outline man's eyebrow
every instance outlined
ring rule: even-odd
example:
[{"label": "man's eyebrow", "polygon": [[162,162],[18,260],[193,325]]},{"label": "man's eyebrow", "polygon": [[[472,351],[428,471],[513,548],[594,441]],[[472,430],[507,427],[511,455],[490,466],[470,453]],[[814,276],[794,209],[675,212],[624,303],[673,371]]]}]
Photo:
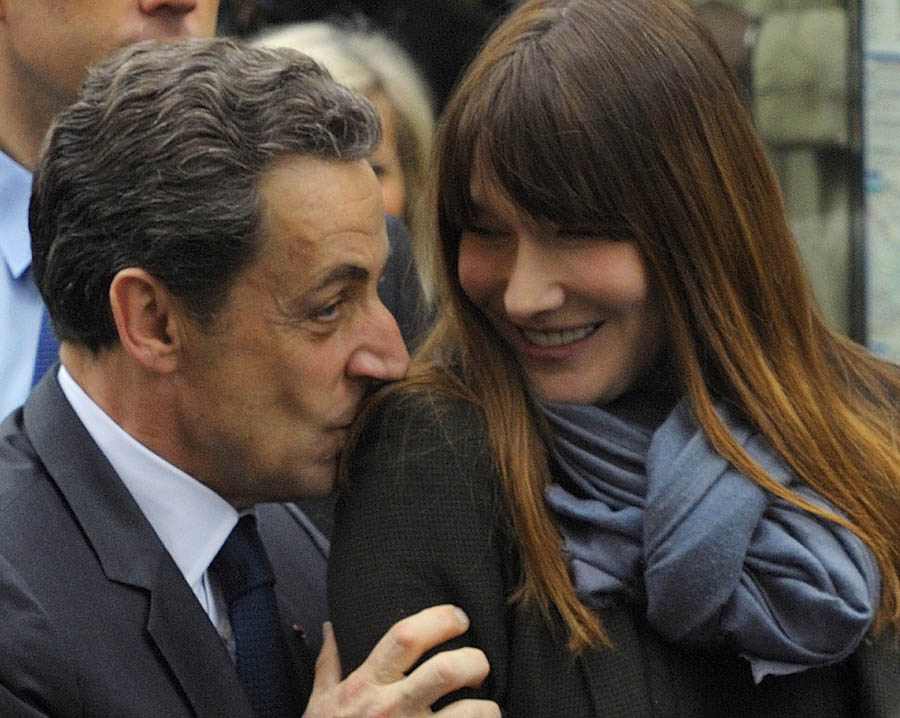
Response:
[{"label": "man's eyebrow", "polygon": [[363,282],[367,281],[369,277],[369,270],[359,265],[351,264],[342,264],[332,269],[318,282],[309,290],[311,294],[325,289],[332,284],[349,281],[354,282]]},{"label": "man's eyebrow", "polygon": [[353,264],[343,264],[335,267],[326,274],[314,285],[305,290],[300,294],[283,304],[282,309],[283,314],[293,315],[307,311],[311,305],[317,301],[317,295],[327,289],[332,285],[347,282],[355,284],[363,284],[369,279],[370,273],[366,268]]}]

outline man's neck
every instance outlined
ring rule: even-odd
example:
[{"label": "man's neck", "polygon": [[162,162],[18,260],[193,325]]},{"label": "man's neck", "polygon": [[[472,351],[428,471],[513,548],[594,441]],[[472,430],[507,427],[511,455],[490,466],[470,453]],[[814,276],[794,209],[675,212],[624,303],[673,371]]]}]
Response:
[{"label": "man's neck", "polygon": [[0,114],[0,150],[32,172],[35,168],[44,138],[54,116],[67,105],[67,101],[41,89],[21,78],[7,66],[0,62],[0,106],[3,110]]},{"label": "man's neck", "polygon": [[60,359],[72,378],[81,388],[107,415],[127,432],[156,452],[165,455],[152,439],[148,440],[144,430],[147,426],[156,426],[152,410],[156,404],[150,399],[161,391],[159,387],[147,388],[148,376],[129,360],[125,351],[120,346],[102,350],[97,356],[85,347],[63,341],[60,345]]},{"label": "man's neck", "polygon": [[214,470],[216,462],[190,442],[177,390],[170,376],[147,371],[134,361],[120,345],[94,354],[88,348],[65,341],[60,344],[60,359],[72,379],[89,398],[114,422],[134,439],[155,454],[207,486],[236,507],[250,506],[257,501],[256,497],[233,496],[223,489]]},{"label": "man's neck", "polygon": [[85,347],[64,340],[60,345],[60,359],[71,377],[99,408],[126,432],[150,450],[191,475],[196,476],[193,464],[184,450],[178,423],[171,418],[177,409],[177,397],[170,376],[149,371],[133,360],[120,344],[95,354]]}]

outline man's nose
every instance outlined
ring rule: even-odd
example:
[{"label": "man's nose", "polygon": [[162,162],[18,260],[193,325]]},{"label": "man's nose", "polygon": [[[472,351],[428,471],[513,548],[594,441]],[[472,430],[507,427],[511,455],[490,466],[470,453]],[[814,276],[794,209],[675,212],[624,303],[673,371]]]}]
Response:
[{"label": "man's nose", "polygon": [[354,377],[375,379],[381,381],[394,381],[405,377],[409,363],[409,355],[395,319],[379,300],[372,316],[365,328],[365,337],[360,347],[353,352],[347,364],[347,375]]}]

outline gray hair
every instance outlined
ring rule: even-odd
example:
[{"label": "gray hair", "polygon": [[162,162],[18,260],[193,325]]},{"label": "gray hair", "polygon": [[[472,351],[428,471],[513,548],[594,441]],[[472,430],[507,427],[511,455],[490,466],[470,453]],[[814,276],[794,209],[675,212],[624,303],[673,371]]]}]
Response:
[{"label": "gray hair", "polygon": [[370,97],[381,93],[392,108],[396,123],[398,156],[405,177],[406,205],[403,218],[416,237],[424,233],[422,211],[422,188],[427,176],[435,126],[434,105],[430,87],[413,59],[400,44],[382,31],[363,25],[344,26],[322,21],[313,21],[278,26],[259,35],[253,42],[262,47],[291,47],[306,53],[324,65],[338,82]]},{"label": "gray hair", "polygon": [[254,48],[235,40],[220,38],[169,44],[143,42],[122,50],[90,70],[80,99],[57,118],[49,134],[35,175],[30,210],[34,275],[60,338],[83,344],[96,352],[119,341],[108,302],[109,285],[118,270],[140,266],[166,285],[196,319],[209,324],[225,303],[234,277],[258,256],[263,245],[259,186],[264,174],[281,160],[296,155],[349,162],[369,157],[381,139],[377,113],[369,101],[333,81],[329,73],[309,57],[291,49]]}]

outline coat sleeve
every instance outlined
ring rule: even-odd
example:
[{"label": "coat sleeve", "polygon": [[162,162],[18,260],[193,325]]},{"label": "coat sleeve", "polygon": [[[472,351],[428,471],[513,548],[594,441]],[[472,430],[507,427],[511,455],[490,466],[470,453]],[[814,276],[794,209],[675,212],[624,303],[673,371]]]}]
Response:
[{"label": "coat sleeve", "polygon": [[328,574],[329,606],[345,675],[362,663],[381,636],[397,621],[431,605],[450,603],[461,607],[471,619],[468,633],[441,648],[469,645],[483,649],[492,669],[483,687],[466,695],[501,700],[506,683],[508,602],[513,583],[504,512],[497,498],[496,481],[481,414],[473,407],[460,403],[434,403],[423,397],[394,398],[372,415],[351,456],[349,482],[338,503]]},{"label": "coat sleeve", "polygon": [[75,667],[65,648],[66,641],[78,637],[63,636],[38,602],[22,577],[4,557],[0,556],[0,714],[5,718],[68,718],[82,715],[80,696],[77,686]]}]

